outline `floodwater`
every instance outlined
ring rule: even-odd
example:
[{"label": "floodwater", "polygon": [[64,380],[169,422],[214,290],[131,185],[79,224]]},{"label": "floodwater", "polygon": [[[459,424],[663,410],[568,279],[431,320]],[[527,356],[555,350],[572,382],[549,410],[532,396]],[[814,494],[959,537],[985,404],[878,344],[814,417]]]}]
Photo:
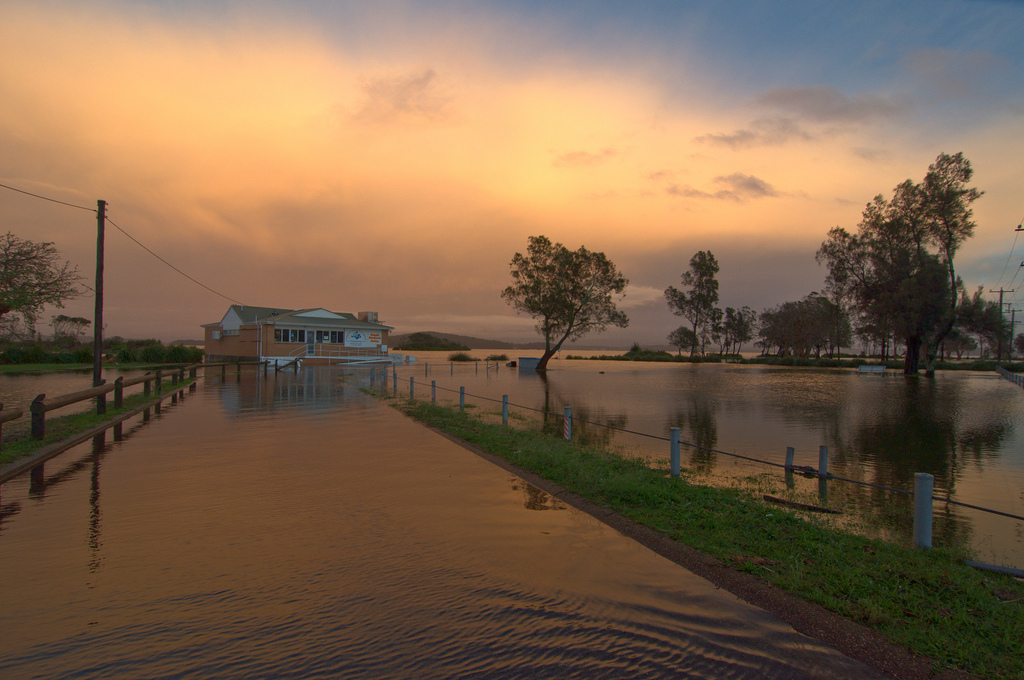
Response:
[{"label": "floodwater", "polygon": [[[828,446],[830,474],[857,482],[911,491],[917,471],[935,476],[935,496],[1024,517],[1024,390],[992,372],[940,371],[934,380],[889,371],[886,375],[861,375],[850,369],[829,370],[725,364],[673,364],[561,359],[550,362],[547,377],[502,366],[446,362],[447,352],[417,352],[418,364],[398,367],[399,393],[407,395],[410,377],[416,381],[417,399],[430,399],[430,382],[437,382],[438,400],[458,404],[460,386],[467,390],[467,403],[483,412],[500,412],[501,395],[508,394],[514,413],[537,418],[540,411],[556,414],[550,425],[559,430],[565,406],[572,407],[574,434],[625,448],[628,453],[659,461],[668,461],[670,428],[679,426],[683,441],[695,446],[683,448],[683,465],[712,481],[765,474],[782,477],[782,470],[726,456],[719,451],[783,465],[787,447],[795,447],[795,464],[818,468],[819,446]],[[939,502],[935,504],[934,545],[967,545],[980,560],[1024,569],[1024,521]],[[797,479],[797,483],[865,523],[858,530],[911,545],[912,529],[909,498],[867,486],[832,481],[821,491],[817,481]],[[472,355],[485,358],[490,351],[473,351]]]},{"label": "floodwater", "polygon": [[211,377],[177,404],[96,453],[85,445],[47,463],[44,482],[21,477],[3,485],[0,526],[0,628],[0,678],[542,678],[870,678],[875,673],[733,597],[365,395],[336,371],[306,369],[294,374]]}]

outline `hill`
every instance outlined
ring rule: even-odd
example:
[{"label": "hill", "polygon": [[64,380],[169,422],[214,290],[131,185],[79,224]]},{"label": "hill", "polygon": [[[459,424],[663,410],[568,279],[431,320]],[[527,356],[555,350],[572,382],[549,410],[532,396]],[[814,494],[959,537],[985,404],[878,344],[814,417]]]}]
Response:
[{"label": "hill", "polygon": [[[420,332],[474,349],[486,350],[495,349],[532,350],[544,350],[544,341],[537,341],[526,343],[516,343],[507,341],[486,339],[469,336],[431,331]],[[627,349],[622,347],[596,344],[574,344],[568,343],[561,349],[565,351],[578,350],[597,350],[620,351]],[[418,333],[411,333],[397,335],[393,334],[389,336],[389,347],[401,347],[403,342],[408,342],[409,337]]]}]

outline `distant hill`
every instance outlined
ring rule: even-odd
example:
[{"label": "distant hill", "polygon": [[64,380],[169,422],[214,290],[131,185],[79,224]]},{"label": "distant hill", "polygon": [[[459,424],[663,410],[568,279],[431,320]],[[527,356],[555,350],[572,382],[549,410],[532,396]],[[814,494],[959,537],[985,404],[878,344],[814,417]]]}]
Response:
[{"label": "distant hill", "polygon": [[533,349],[538,348],[543,349],[543,343],[519,344],[496,340],[483,339],[469,336],[431,331],[423,331],[421,332],[397,335],[393,334],[388,336],[388,344],[393,347],[400,347],[404,344],[409,342],[411,336],[422,334],[430,335],[439,339],[474,349]]},{"label": "distant hill", "polygon": [[[515,343],[507,341],[485,339],[469,336],[431,331],[421,331],[425,333],[446,340],[480,350],[499,349],[544,350],[544,341],[538,341],[527,343]],[[596,350],[623,351],[628,348],[611,346],[567,344],[561,348],[565,351],[578,350]],[[390,347],[398,347],[414,333],[396,335],[389,335],[388,342]]]}]

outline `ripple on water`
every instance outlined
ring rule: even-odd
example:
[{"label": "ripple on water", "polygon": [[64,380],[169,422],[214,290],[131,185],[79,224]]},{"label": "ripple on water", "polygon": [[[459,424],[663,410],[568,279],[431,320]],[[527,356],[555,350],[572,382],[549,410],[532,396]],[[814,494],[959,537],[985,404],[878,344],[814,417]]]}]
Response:
[{"label": "ripple on water", "polygon": [[210,385],[67,481],[60,494],[40,496],[0,532],[0,572],[21,586],[0,611],[5,643],[0,659],[2,677],[151,678],[208,677],[315,678],[663,678],[754,678],[873,677],[870,671],[797,633],[572,508],[537,513],[536,507],[558,508],[508,480],[508,474],[346,386],[243,381]]}]

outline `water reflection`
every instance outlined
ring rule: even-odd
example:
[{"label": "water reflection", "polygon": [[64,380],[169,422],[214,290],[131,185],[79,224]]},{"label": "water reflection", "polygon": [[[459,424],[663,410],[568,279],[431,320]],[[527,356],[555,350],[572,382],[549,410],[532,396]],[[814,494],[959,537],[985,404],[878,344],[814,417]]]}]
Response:
[{"label": "water reflection", "polygon": [[301,370],[297,376],[214,378],[130,438],[95,450],[82,446],[53,464],[65,466],[32,493],[20,478],[3,489],[23,510],[6,519],[0,539],[0,572],[19,588],[8,590],[0,618],[5,637],[0,656],[0,677],[290,677],[667,678],[672,677],[873,678],[876,674],[793,630],[527,484],[510,483],[507,473],[362,394],[338,372],[319,373],[311,382]]},{"label": "water reflection", "polygon": [[[541,378],[508,371],[476,375],[458,371],[438,377],[438,384],[497,400],[507,393],[512,404],[550,412],[546,426],[551,433],[561,433],[561,410],[570,405],[575,416],[652,436],[645,437],[609,430],[600,431],[600,441],[627,447],[636,454],[667,463],[669,429],[679,427],[685,441],[701,447],[690,450],[689,467],[710,479],[733,474],[752,475],[767,471],[714,451],[729,452],[782,464],[787,446],[796,448],[796,464],[817,469],[819,445],[830,448],[829,471],[836,476],[882,486],[910,490],[917,471],[935,475],[937,495],[1024,516],[1024,391],[993,374],[966,372],[941,373],[933,380],[898,375],[862,376],[853,371],[704,364],[672,365],[598,361],[560,361]],[[1020,539],[1020,522],[957,507],[936,505],[935,542],[945,544],[967,541],[988,556],[1024,566],[1024,543]],[[829,482],[823,489],[816,479],[795,478],[795,489],[843,505],[851,513],[863,513],[879,535],[910,541],[910,514],[906,500],[887,491]]]},{"label": "water reflection", "polygon": [[511,489],[521,491],[523,495],[523,505],[526,509],[538,511],[549,510],[566,510],[570,507],[539,488],[511,474],[508,478],[508,482]]}]

